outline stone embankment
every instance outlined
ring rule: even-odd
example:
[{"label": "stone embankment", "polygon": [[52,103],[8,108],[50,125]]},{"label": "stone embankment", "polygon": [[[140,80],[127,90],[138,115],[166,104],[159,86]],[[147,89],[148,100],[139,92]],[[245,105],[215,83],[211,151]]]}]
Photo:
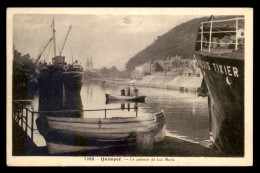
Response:
[{"label": "stone embankment", "polygon": [[196,92],[199,87],[201,86],[202,80],[204,78],[193,75],[189,76],[182,75],[174,76],[164,76],[148,75],[139,80],[135,79],[114,79],[110,78],[102,79],[97,79],[103,82],[110,83],[126,85],[139,86],[146,87],[159,88],[172,89],[186,91],[192,91]]}]

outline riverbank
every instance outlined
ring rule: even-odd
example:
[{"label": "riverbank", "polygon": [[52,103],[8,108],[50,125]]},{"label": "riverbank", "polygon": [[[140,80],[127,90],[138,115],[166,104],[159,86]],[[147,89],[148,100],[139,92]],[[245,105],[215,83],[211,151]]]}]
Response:
[{"label": "riverbank", "polygon": [[147,76],[146,76],[141,79],[132,79],[132,80],[128,78],[123,79],[103,78],[89,78],[91,79],[98,80],[101,82],[105,83],[109,83],[123,85],[139,86],[144,87],[159,88],[170,89],[186,91],[190,91],[197,92],[197,90],[201,85],[203,77],[191,76],[186,76],[182,75],[174,76],[163,76],[149,75]]}]

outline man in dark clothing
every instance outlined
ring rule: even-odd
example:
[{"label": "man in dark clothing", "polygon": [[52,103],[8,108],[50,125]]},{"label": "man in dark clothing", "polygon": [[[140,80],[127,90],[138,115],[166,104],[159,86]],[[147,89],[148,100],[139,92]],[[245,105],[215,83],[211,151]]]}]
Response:
[{"label": "man in dark clothing", "polygon": [[127,96],[130,96],[130,87],[128,87],[127,90]]},{"label": "man in dark clothing", "polygon": [[135,96],[138,96],[138,89],[135,87],[133,91],[134,91]]},{"label": "man in dark clothing", "polygon": [[121,96],[125,96],[125,90],[123,88],[121,91]]}]

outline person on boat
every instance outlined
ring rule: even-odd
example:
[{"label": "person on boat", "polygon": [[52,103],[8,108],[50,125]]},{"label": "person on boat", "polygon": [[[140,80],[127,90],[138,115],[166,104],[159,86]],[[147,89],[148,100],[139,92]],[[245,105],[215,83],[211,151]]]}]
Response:
[{"label": "person on boat", "polygon": [[125,96],[125,90],[123,88],[121,91],[121,96]]},{"label": "person on boat", "polygon": [[130,96],[130,87],[128,87],[127,90],[127,96]]},{"label": "person on boat", "polygon": [[135,96],[137,97],[139,92],[139,90],[135,87],[133,91]]}]

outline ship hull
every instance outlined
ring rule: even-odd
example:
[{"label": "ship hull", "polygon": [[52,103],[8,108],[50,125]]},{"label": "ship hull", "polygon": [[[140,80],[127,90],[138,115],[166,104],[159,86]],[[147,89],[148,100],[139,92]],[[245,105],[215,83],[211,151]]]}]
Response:
[{"label": "ship hull", "polygon": [[[68,72],[64,72],[63,75],[64,94],[64,104],[63,109],[66,110],[70,110],[74,109],[78,110],[82,109],[83,106],[82,105],[80,93],[81,90],[83,77],[83,73],[78,71],[72,71]],[[78,117],[83,116],[76,113],[75,115],[72,116]]]},{"label": "ship hull", "polygon": [[211,112],[210,116],[210,124],[212,131],[213,142],[216,146],[216,147],[222,151],[232,155],[243,156],[244,154],[244,58],[229,58],[221,56],[216,56],[199,52],[195,52],[196,57],[204,78],[209,92],[210,102],[210,108]]},{"label": "ship hull", "polygon": [[52,71],[50,69],[49,71],[45,70],[38,75],[38,79],[39,99],[39,110],[58,110],[62,109],[63,103],[63,90],[62,77],[62,73],[52,73]]},{"label": "ship hull", "polygon": [[75,71],[69,71],[67,72],[63,72],[63,82],[66,90],[71,90],[80,91],[82,86],[83,80],[83,72]]},{"label": "ship hull", "polygon": [[147,96],[122,96],[107,94],[105,94],[107,102],[108,101],[112,101],[110,100],[115,101],[132,101],[139,102],[143,102],[145,101],[145,97]]}]

